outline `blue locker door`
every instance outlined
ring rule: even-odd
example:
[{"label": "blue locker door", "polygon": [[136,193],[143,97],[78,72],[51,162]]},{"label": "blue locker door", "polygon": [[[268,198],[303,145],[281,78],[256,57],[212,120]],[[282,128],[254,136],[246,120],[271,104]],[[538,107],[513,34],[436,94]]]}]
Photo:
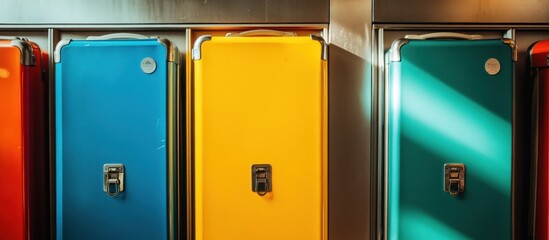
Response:
[{"label": "blue locker door", "polygon": [[[56,64],[56,108],[57,170],[57,239],[97,240],[102,239],[168,239],[168,182],[167,117],[168,67],[166,46],[154,40],[110,40],[96,41],[74,40],[60,49],[60,59]],[[104,164],[122,164],[124,168],[124,191],[113,197],[104,192]],[[111,194],[116,191],[115,184],[108,187]]]}]

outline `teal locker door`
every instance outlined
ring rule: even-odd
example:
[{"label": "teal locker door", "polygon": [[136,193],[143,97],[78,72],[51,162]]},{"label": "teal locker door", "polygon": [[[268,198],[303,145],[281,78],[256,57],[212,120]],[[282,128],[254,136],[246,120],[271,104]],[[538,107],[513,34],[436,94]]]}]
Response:
[{"label": "teal locker door", "polygon": [[513,42],[505,40],[411,40],[403,39],[394,43],[390,53],[387,106],[388,110],[388,156],[387,160],[388,174],[387,178],[388,196],[387,208],[388,239],[511,239],[512,217],[511,189],[512,173],[513,79]]}]

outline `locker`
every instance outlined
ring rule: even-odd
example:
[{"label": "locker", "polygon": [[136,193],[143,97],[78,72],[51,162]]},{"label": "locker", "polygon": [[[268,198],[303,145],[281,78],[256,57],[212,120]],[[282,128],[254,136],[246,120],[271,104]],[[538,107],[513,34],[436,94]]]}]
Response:
[{"label": "locker", "polygon": [[386,221],[388,239],[512,239],[512,193],[513,109],[513,76],[516,48],[513,41],[507,39],[483,40],[481,36],[452,33],[432,33],[423,35],[410,35],[393,43],[388,54],[388,74],[386,107],[387,181]]},{"label": "locker", "polygon": [[202,36],[195,41],[193,52],[193,118],[194,190],[194,233],[197,240],[264,239],[326,239],[327,189],[327,108],[326,45],[319,36],[294,36],[289,33],[259,30],[246,32],[224,36]]},{"label": "locker", "polygon": [[530,61],[533,73],[535,73],[537,89],[536,110],[536,120],[535,133],[537,141],[536,144],[536,159],[534,159],[533,183],[535,188],[535,193],[533,201],[535,207],[534,216],[534,239],[539,240],[549,238],[548,226],[549,222],[548,195],[549,180],[548,169],[548,164],[549,156],[547,147],[548,145],[549,116],[548,105],[549,100],[547,93],[549,89],[549,85],[547,82],[549,78],[549,64],[547,60],[549,53],[549,40],[543,40],[533,44],[530,48]]},{"label": "locker", "polygon": [[4,183],[0,191],[0,204],[3,209],[0,213],[0,233],[4,239],[26,239],[49,235],[49,207],[48,168],[46,145],[47,107],[46,89],[47,81],[45,72],[47,68],[47,54],[41,51],[38,45],[24,38],[14,37],[0,37],[0,168],[3,172],[0,176],[0,182]]},{"label": "locker", "polygon": [[57,198],[56,205],[57,239],[177,239],[178,211],[177,207],[178,193],[177,173],[179,152],[177,127],[179,100],[177,77],[178,71],[178,53],[175,45],[165,39],[132,34],[116,33],[98,37],[91,37],[85,40],[61,40],[57,46],[55,54],[56,68],[56,190]]}]

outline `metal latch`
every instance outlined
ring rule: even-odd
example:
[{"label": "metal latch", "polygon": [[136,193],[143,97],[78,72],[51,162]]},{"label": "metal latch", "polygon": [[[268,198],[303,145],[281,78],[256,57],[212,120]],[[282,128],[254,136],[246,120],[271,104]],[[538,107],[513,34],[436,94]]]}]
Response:
[{"label": "metal latch", "polygon": [[262,196],[266,194],[267,192],[271,192],[272,190],[271,168],[271,164],[255,164],[253,165],[252,166],[252,190],[253,192],[257,192],[258,195]]},{"label": "metal latch", "polygon": [[104,176],[103,189],[108,195],[114,197],[118,195],[119,193],[124,191],[124,166],[121,164],[104,164],[103,169]]},{"label": "metal latch", "polygon": [[459,195],[459,193],[464,192],[465,188],[465,164],[444,164],[444,191],[450,193],[450,195],[455,196]]}]

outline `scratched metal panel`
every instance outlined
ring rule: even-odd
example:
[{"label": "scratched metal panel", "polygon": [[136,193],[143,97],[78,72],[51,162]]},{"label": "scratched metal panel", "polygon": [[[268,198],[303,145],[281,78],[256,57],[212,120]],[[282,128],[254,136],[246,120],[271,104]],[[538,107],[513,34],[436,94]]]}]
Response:
[{"label": "scratched metal panel", "polygon": [[549,9],[549,1],[537,0],[507,0],[503,1],[485,0],[412,0],[373,0],[374,14],[374,23],[402,23],[406,22],[413,23],[545,23],[549,22],[549,15],[546,10]]},{"label": "scratched metal panel", "polygon": [[372,239],[371,216],[371,198],[375,193],[371,187],[370,181],[372,166],[371,154],[372,106],[371,49],[370,45],[371,31],[371,0],[331,0],[330,28],[329,65],[329,172],[328,236],[329,240],[366,239]]},{"label": "scratched metal panel", "polygon": [[187,0],[52,0],[0,0],[0,23],[5,24],[95,24],[122,23],[327,23],[329,19],[329,0],[323,0]]}]

